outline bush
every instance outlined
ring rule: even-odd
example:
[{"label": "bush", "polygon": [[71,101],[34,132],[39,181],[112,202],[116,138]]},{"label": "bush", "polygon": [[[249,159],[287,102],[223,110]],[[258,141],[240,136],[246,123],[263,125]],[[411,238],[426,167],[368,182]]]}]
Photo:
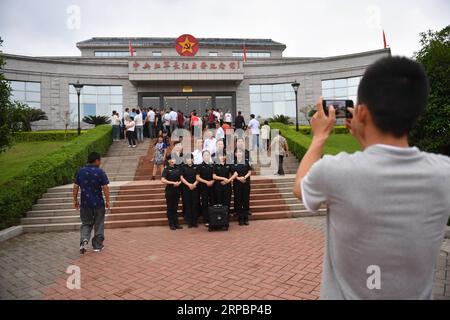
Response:
[{"label": "bush", "polygon": [[79,167],[86,163],[87,157],[90,152],[94,151],[105,154],[112,142],[112,126],[100,126],[91,130],[61,147],[58,151],[51,153],[44,158],[33,162],[22,174],[11,179],[0,185],[0,229],[6,228],[19,223],[20,219],[47,190],[49,188],[73,182],[74,176]]},{"label": "bush", "polygon": [[85,116],[82,121],[88,124],[91,124],[97,126],[101,125],[108,124],[111,122],[110,117],[106,116]]},{"label": "bush", "polygon": [[274,117],[269,119],[269,122],[275,122],[283,124],[287,124],[286,125],[291,123],[289,117],[284,115],[274,115]]},{"label": "bush", "polygon": [[274,122],[270,124],[271,129],[277,129],[281,131],[288,144],[290,151],[295,155],[297,159],[301,160],[307,151],[311,141],[310,137],[305,136],[305,134],[301,132],[301,134],[298,133],[289,126],[281,123],[276,123]]},{"label": "bush", "polygon": [[[349,132],[349,130],[344,126],[335,126],[333,133],[334,134],[348,134]],[[311,127],[307,126],[299,126],[299,132],[306,135],[311,135]],[[291,129],[293,128],[291,125]],[[295,126],[294,129],[295,131]]]},{"label": "bush", "polygon": [[[13,134],[14,140],[16,142],[23,142],[44,141],[68,141],[73,139],[77,137],[77,131],[36,131],[34,132],[17,132]],[[87,131],[82,131],[82,134],[86,132]]]}]

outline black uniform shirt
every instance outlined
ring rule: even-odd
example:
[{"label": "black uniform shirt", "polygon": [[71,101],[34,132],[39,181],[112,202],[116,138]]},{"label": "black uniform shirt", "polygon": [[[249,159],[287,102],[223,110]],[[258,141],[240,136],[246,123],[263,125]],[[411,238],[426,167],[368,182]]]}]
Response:
[{"label": "black uniform shirt", "polygon": [[202,179],[210,181],[211,180],[213,180],[213,173],[214,165],[212,164],[206,164],[205,162],[201,162],[203,163],[199,165],[198,169],[198,173]]},{"label": "black uniform shirt", "polygon": [[196,180],[196,176],[198,172],[198,167],[195,165],[190,166],[186,164],[184,164],[181,168],[181,176],[190,183],[194,183]]},{"label": "black uniform shirt", "polygon": [[221,177],[229,178],[232,170],[231,165],[224,163],[226,164],[216,164],[214,167],[214,174]]},{"label": "black uniform shirt", "polygon": [[[250,165],[247,163],[237,163],[239,164],[234,164],[232,167],[232,173],[237,172],[239,177],[242,177],[246,175],[251,169]],[[250,181],[250,177],[245,180],[248,182]]]},{"label": "black uniform shirt", "polygon": [[[162,173],[162,177],[169,181],[176,182],[180,181],[180,169],[176,167],[166,166]],[[173,187],[173,185],[166,185],[166,187]]]}]

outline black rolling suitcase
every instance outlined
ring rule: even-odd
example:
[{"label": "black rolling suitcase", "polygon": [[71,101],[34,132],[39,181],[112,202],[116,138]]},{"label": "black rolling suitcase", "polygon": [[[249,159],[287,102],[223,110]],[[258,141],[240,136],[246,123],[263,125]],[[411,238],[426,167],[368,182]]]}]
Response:
[{"label": "black rolling suitcase", "polygon": [[225,206],[218,204],[219,205],[215,205],[208,208],[209,220],[209,226],[208,230],[211,231],[215,229],[217,229],[228,230],[229,226],[228,211],[229,211],[227,206]]}]

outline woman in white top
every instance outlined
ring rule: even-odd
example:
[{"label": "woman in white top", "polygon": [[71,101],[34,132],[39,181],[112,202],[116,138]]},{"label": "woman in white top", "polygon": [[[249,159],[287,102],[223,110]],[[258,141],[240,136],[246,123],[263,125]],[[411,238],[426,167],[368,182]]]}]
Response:
[{"label": "woman in white top", "polygon": [[224,118],[224,122],[230,124],[231,124],[232,120],[232,116],[230,110],[229,110],[225,113]]},{"label": "woman in white top", "polygon": [[136,115],[134,119],[136,126],[136,134],[138,142],[143,142],[144,138],[143,133],[144,125],[141,111],[137,109],[136,114]]},{"label": "woman in white top", "polygon": [[196,147],[194,151],[192,153],[193,157],[193,161],[195,165],[200,165],[203,161],[202,155],[203,147],[203,142],[201,139],[197,139],[199,140],[196,140]]},{"label": "woman in white top", "polygon": [[119,141],[120,139],[120,120],[117,112],[115,111],[112,112],[111,123],[112,127],[113,141]]},{"label": "woman in white top", "polygon": [[265,122],[264,120],[264,124],[261,128],[261,137],[263,144],[263,148],[264,146],[265,150],[269,150],[270,142],[270,131],[271,129],[269,125],[267,119]]},{"label": "woman in white top", "polygon": [[136,144],[135,129],[136,125],[133,117],[130,116],[129,120],[125,121],[126,131],[127,138],[129,143],[129,148],[136,148]]},{"label": "woman in white top", "polygon": [[203,150],[208,150],[211,155],[216,153],[216,145],[217,141],[213,134],[213,132],[212,130],[208,130],[206,134],[207,135],[207,139],[205,139],[203,147]]}]

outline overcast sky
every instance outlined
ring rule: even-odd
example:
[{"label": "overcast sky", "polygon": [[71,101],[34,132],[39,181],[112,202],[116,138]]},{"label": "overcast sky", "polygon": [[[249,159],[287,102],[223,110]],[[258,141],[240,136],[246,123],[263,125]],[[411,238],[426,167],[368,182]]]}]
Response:
[{"label": "overcast sky", "polygon": [[394,55],[412,56],[419,46],[419,33],[428,29],[439,30],[450,23],[450,0],[444,0],[315,0],[279,0],[275,1],[257,0],[115,0],[0,0],[0,36],[4,41],[2,50],[7,53],[38,56],[81,55],[74,43],[94,37],[108,36],[121,37],[175,37],[187,33],[200,37],[269,38],[287,45],[284,57],[329,56],[366,51],[383,48],[382,29],[386,32],[387,41]]}]

